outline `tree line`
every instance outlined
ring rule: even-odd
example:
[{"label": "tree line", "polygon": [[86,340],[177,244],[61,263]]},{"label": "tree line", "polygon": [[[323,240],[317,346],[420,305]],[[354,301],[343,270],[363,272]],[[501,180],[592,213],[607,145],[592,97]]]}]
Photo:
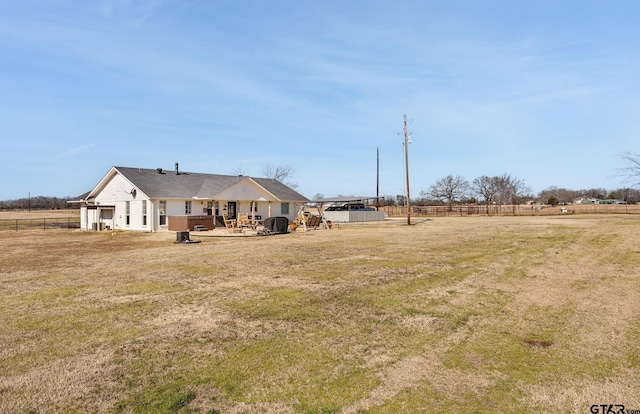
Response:
[{"label": "tree line", "polygon": [[[451,206],[461,204],[484,204],[517,205],[527,203],[534,203],[551,205],[570,204],[582,199],[597,200],[617,200],[630,204],[640,203],[640,152],[627,152],[619,155],[622,165],[617,175],[630,185],[610,191],[602,188],[595,188],[575,190],[551,186],[534,195],[523,179],[518,178],[506,173],[498,176],[480,176],[470,182],[460,176],[449,175],[438,180],[428,188],[420,191],[420,198],[411,200],[412,205],[446,205]],[[406,205],[405,195],[397,195],[396,197],[388,196],[381,200],[380,205]]]},{"label": "tree line", "polygon": [[[481,176],[469,181],[460,176],[448,175],[438,180],[426,189],[421,190],[418,198],[412,198],[411,204],[424,206],[435,205],[443,205],[451,207],[462,204],[501,205],[518,205],[532,203],[552,205],[571,204],[581,199],[598,200],[608,199],[633,204],[640,202],[640,189],[627,187],[615,189],[611,191],[601,188],[574,190],[552,186],[545,189],[534,195],[523,179],[518,178],[506,173],[498,176]],[[379,205],[406,205],[403,194],[395,197],[387,196],[381,201]]]},{"label": "tree line", "polygon": [[71,197],[61,197],[35,196],[33,197],[28,197],[12,200],[0,201],[0,210],[9,210],[22,209],[27,210],[31,209],[36,210],[47,210],[60,209],[79,208],[79,204],[68,204],[67,201],[74,199]]}]

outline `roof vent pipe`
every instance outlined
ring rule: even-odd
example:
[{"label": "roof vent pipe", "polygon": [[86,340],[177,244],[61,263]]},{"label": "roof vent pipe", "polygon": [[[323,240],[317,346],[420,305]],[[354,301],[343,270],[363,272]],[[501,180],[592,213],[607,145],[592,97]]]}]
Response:
[{"label": "roof vent pipe", "polygon": [[175,164],[175,169],[176,175],[179,175],[179,165],[177,161]]}]

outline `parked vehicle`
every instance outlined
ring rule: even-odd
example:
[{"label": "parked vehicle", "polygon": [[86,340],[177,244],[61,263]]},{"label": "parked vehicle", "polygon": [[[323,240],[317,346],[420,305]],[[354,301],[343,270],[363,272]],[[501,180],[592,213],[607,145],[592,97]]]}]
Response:
[{"label": "parked vehicle", "polygon": [[374,208],[367,207],[362,203],[347,203],[340,205],[335,205],[327,207],[324,211],[375,211]]}]

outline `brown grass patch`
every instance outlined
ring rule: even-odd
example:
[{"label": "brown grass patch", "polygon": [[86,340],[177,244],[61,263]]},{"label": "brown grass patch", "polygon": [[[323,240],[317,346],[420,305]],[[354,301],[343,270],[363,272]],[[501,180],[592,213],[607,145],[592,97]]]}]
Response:
[{"label": "brown grass patch", "polygon": [[541,340],[525,338],[523,341],[525,344],[532,347],[547,348],[553,345],[553,341],[545,340]]}]

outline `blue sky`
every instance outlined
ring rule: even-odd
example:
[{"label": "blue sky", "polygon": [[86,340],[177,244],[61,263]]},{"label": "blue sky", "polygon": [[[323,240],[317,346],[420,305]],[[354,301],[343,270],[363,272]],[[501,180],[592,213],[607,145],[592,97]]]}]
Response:
[{"label": "blue sky", "polygon": [[446,175],[459,175],[470,181],[479,176],[507,173],[524,180],[534,193],[553,185],[576,190],[597,187],[613,189],[626,185],[618,176],[621,153],[639,150],[640,92],[640,1],[603,1],[419,0],[371,1],[115,0],[107,1],[24,0],[0,2],[0,201],[33,195],[75,196],[91,189],[113,165],[172,169],[177,161],[183,171],[261,176],[265,164],[291,166],[299,191],[307,196],[376,195],[376,148],[380,150],[380,195],[401,195],[404,183],[403,114],[407,115],[414,142],[408,147],[412,197]]}]

